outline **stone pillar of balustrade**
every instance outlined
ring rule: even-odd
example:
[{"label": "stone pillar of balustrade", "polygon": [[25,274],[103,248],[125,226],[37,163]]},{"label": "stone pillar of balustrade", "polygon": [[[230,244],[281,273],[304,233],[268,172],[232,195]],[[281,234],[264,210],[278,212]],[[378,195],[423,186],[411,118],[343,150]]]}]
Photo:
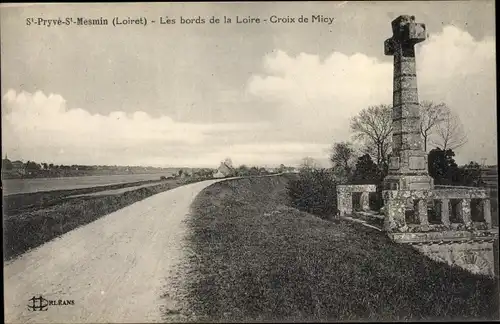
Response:
[{"label": "stone pillar of balustrade", "polygon": [[489,198],[481,200],[481,203],[483,211],[484,219],[488,227],[488,228],[492,228],[491,208],[491,203]]},{"label": "stone pillar of balustrade", "polygon": [[472,220],[471,219],[471,199],[461,199],[458,210],[460,220],[466,225],[471,225]]},{"label": "stone pillar of balustrade", "polygon": [[361,209],[364,211],[366,211],[370,209],[369,202],[369,192],[362,192],[361,194],[360,201]]},{"label": "stone pillar of balustrade", "polygon": [[352,193],[348,192],[339,192],[338,195],[339,207],[340,214],[341,216],[352,213]]},{"label": "stone pillar of balustrade", "polygon": [[441,221],[443,225],[448,226],[450,225],[450,210],[449,199],[441,199],[440,203],[441,205]]},{"label": "stone pillar of balustrade", "polygon": [[417,216],[419,220],[419,224],[424,227],[426,227],[429,225],[428,216],[427,205],[427,201],[424,199],[418,199],[416,207],[417,207],[415,211]]},{"label": "stone pillar of balustrade", "polygon": [[406,201],[403,199],[394,197],[390,197],[385,200],[385,213],[386,215],[384,219],[384,227],[386,231],[391,232],[398,231],[406,225],[405,214]]}]

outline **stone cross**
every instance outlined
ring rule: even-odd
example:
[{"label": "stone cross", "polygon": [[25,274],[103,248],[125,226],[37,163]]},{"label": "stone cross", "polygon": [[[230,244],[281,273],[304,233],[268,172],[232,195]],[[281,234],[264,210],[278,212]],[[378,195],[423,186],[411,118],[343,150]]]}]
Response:
[{"label": "stone cross", "polygon": [[423,143],[420,131],[420,110],[418,98],[417,80],[415,58],[415,44],[422,42],[426,39],[426,28],[425,24],[415,22],[415,16],[401,15],[392,22],[393,36],[385,41],[384,46],[386,55],[394,56],[392,126],[393,130],[392,145],[392,156],[389,162],[389,174],[384,180],[384,186],[386,190],[409,189],[429,189],[433,187],[433,179],[428,175],[427,160],[427,154],[423,150]]}]

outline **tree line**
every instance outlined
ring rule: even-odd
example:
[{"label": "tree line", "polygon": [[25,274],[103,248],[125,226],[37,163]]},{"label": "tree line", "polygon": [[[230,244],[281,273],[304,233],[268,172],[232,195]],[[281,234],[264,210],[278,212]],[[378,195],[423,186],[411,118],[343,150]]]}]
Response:
[{"label": "tree line", "polygon": [[88,175],[128,174],[141,173],[152,173],[165,171],[168,169],[162,168],[133,166],[79,165],[76,164],[70,165],[47,163],[43,162],[39,163],[30,160],[26,162],[18,161],[12,161],[5,157],[2,161],[2,177],[6,179],[32,178],[47,177],[83,176]]},{"label": "tree line", "polygon": [[[44,163],[46,162],[39,163],[32,161],[28,160],[27,162],[21,162],[23,169],[28,171],[49,170],[126,170],[141,169],[162,170],[165,168],[153,167],[131,166],[123,166],[95,165],[75,165],[77,164],[69,165],[59,165],[51,163]],[[13,162],[7,158],[2,159],[2,170],[14,170],[15,168],[14,163],[19,161]]]},{"label": "tree line", "polygon": [[[330,159],[335,176],[341,182],[363,182],[379,183],[388,173],[388,163],[392,152],[392,105],[379,105],[366,108],[351,119],[350,128],[354,140],[334,143],[331,152]],[[460,120],[459,116],[443,103],[436,104],[430,101],[424,101],[420,103],[420,121],[419,128],[423,141],[423,150],[429,153],[428,165],[430,174],[434,177],[437,184],[450,183],[467,185],[475,182],[467,180],[469,176],[460,176],[460,171],[453,158],[455,155],[454,150],[467,143],[467,135]],[[479,169],[479,163],[472,162],[466,167]],[[435,147],[428,152],[429,146]],[[355,150],[355,143],[359,147]]]},{"label": "tree line", "polygon": [[[331,168],[322,168],[311,158],[304,158],[298,179],[291,181],[288,187],[288,195],[296,208],[330,219],[337,212],[336,189],[337,184],[376,184],[380,194],[383,180],[388,173],[388,164],[392,151],[392,105],[379,105],[365,108],[358,115],[351,117],[350,128],[353,140],[333,143],[330,156]],[[420,123],[419,128],[423,141],[422,149],[428,153],[428,170],[437,185],[485,186],[481,176],[481,166],[476,162],[472,161],[468,164],[460,167],[456,164],[454,150],[464,145],[467,141],[467,136],[461,123],[459,116],[443,103],[436,104],[430,101],[420,102]],[[372,202],[375,209],[382,207],[383,203],[380,195],[374,195],[376,199]],[[431,146],[435,147],[429,150]]]}]

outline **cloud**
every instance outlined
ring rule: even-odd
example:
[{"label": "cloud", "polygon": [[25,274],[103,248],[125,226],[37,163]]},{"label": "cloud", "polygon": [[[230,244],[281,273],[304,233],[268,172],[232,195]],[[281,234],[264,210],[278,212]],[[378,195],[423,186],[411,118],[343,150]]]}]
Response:
[{"label": "cloud", "polygon": [[321,62],[318,56],[304,53],[299,54],[296,58],[292,58],[282,51],[277,51],[265,57],[264,64],[267,74],[263,76],[256,75],[249,82],[248,91],[255,96],[281,104],[285,114],[298,114],[301,118],[310,116],[316,119],[315,115],[335,117],[348,117],[356,113],[370,103],[382,100],[387,101],[391,98],[390,93],[392,64],[382,63],[375,59],[359,53],[349,56],[335,52]]},{"label": "cloud", "polygon": [[420,78],[419,82],[421,98],[444,102],[459,115],[468,136],[468,144],[457,150],[457,159],[463,163],[470,161],[480,161],[484,156],[489,164],[497,164],[497,138],[496,93],[495,58],[496,48],[495,39],[491,37],[479,41],[474,39],[470,34],[452,26],[445,26],[441,32],[430,37],[427,43],[420,48],[418,66],[420,73]]},{"label": "cloud", "polygon": [[[4,97],[9,110],[6,119],[14,133],[18,135],[21,140],[39,141],[41,145],[45,143],[52,144],[56,143],[64,145],[70,140],[75,146],[113,145],[122,143],[126,145],[131,145],[149,140],[156,141],[160,139],[164,141],[188,145],[196,144],[203,141],[204,125],[195,125],[176,123],[170,118],[165,116],[154,119],[144,112],[138,111],[130,115],[117,111],[105,116],[97,114],[93,115],[82,109],[67,109],[65,99],[59,95],[51,94],[47,96],[40,91],[33,94],[22,92],[18,94],[11,90]],[[45,134],[46,138],[41,138],[36,134]]]},{"label": "cloud", "polygon": [[[305,154],[318,152],[316,147],[303,143],[243,143],[252,139],[252,134],[267,130],[269,126],[265,123],[222,123],[200,124],[178,122],[167,116],[155,118],[140,110],[128,115],[118,110],[107,115],[91,114],[87,110],[76,108],[68,108],[65,99],[57,94],[46,95],[40,91],[33,94],[9,90],[3,97],[5,108],[2,113],[3,150],[8,153],[10,158],[20,158],[59,163],[138,165],[154,165],[217,166],[219,161],[230,155],[235,163],[257,164],[282,163],[283,159],[293,163]],[[240,138],[235,142],[234,134],[239,134]],[[249,134],[246,138],[241,138],[241,134]]]},{"label": "cloud", "polygon": [[[290,133],[290,139],[301,137],[309,130],[314,129],[314,140],[325,143],[332,140],[337,141],[349,139],[349,119],[362,109],[371,105],[392,103],[392,62],[384,62],[359,53],[349,56],[335,51],[322,61],[319,56],[303,53],[293,57],[278,49],[265,57],[263,63],[265,71],[264,75],[255,75],[248,81],[247,92],[265,102],[271,102],[279,112],[280,122],[296,126]],[[495,68],[495,38],[476,40],[469,34],[453,26],[445,26],[441,32],[433,35],[424,43],[417,45],[417,69],[419,80],[420,99],[433,100],[437,102],[444,102],[459,114],[469,135],[469,143],[458,151],[457,158],[462,162],[477,160],[478,156],[487,157],[490,163],[496,163]]]},{"label": "cloud", "polygon": [[[382,60],[359,53],[348,55],[335,51],[325,58],[307,53],[292,56],[281,50],[276,50],[263,58],[262,65],[264,73],[251,75],[243,89],[239,83],[232,87],[222,87],[214,93],[217,102],[211,102],[207,96],[202,104],[229,118],[223,123],[195,123],[181,122],[165,115],[153,117],[137,107],[135,113],[125,113],[118,108],[106,115],[92,114],[83,107],[74,107],[58,94],[18,92],[10,90],[3,96],[2,123],[3,149],[10,157],[57,163],[99,164],[215,166],[226,157],[231,157],[235,164],[295,164],[307,155],[325,162],[330,144],[350,138],[349,119],[367,106],[392,102],[392,60]],[[444,102],[460,115],[469,136],[469,143],[457,152],[457,160],[461,163],[486,157],[489,163],[496,163],[496,141],[495,38],[476,40],[470,34],[452,26],[447,26],[417,46],[417,68],[419,75],[420,99]],[[257,122],[230,122],[232,113],[243,110]],[[185,98],[181,95],[171,99]],[[165,104],[176,105],[174,101]]]}]

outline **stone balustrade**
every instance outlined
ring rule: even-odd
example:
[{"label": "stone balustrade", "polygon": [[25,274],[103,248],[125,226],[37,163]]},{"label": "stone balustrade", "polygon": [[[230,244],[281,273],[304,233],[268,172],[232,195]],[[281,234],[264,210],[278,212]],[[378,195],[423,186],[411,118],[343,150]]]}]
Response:
[{"label": "stone balustrade", "polygon": [[369,192],[376,192],[376,185],[370,184],[365,184],[363,185],[337,185],[337,207],[339,211],[339,215],[342,216],[348,214],[352,214],[353,210],[353,193],[361,193],[360,200],[361,210],[369,210]]},{"label": "stone balustrade", "polygon": [[[486,189],[482,188],[472,188],[458,187],[456,188],[444,188],[429,190],[387,190],[383,192],[386,213],[384,223],[385,230],[389,232],[419,232],[474,229],[485,230],[492,228],[490,198]],[[438,224],[434,218],[434,224],[430,224],[428,210],[435,212]],[[472,202],[475,203],[474,214],[475,218],[472,217]]]}]

